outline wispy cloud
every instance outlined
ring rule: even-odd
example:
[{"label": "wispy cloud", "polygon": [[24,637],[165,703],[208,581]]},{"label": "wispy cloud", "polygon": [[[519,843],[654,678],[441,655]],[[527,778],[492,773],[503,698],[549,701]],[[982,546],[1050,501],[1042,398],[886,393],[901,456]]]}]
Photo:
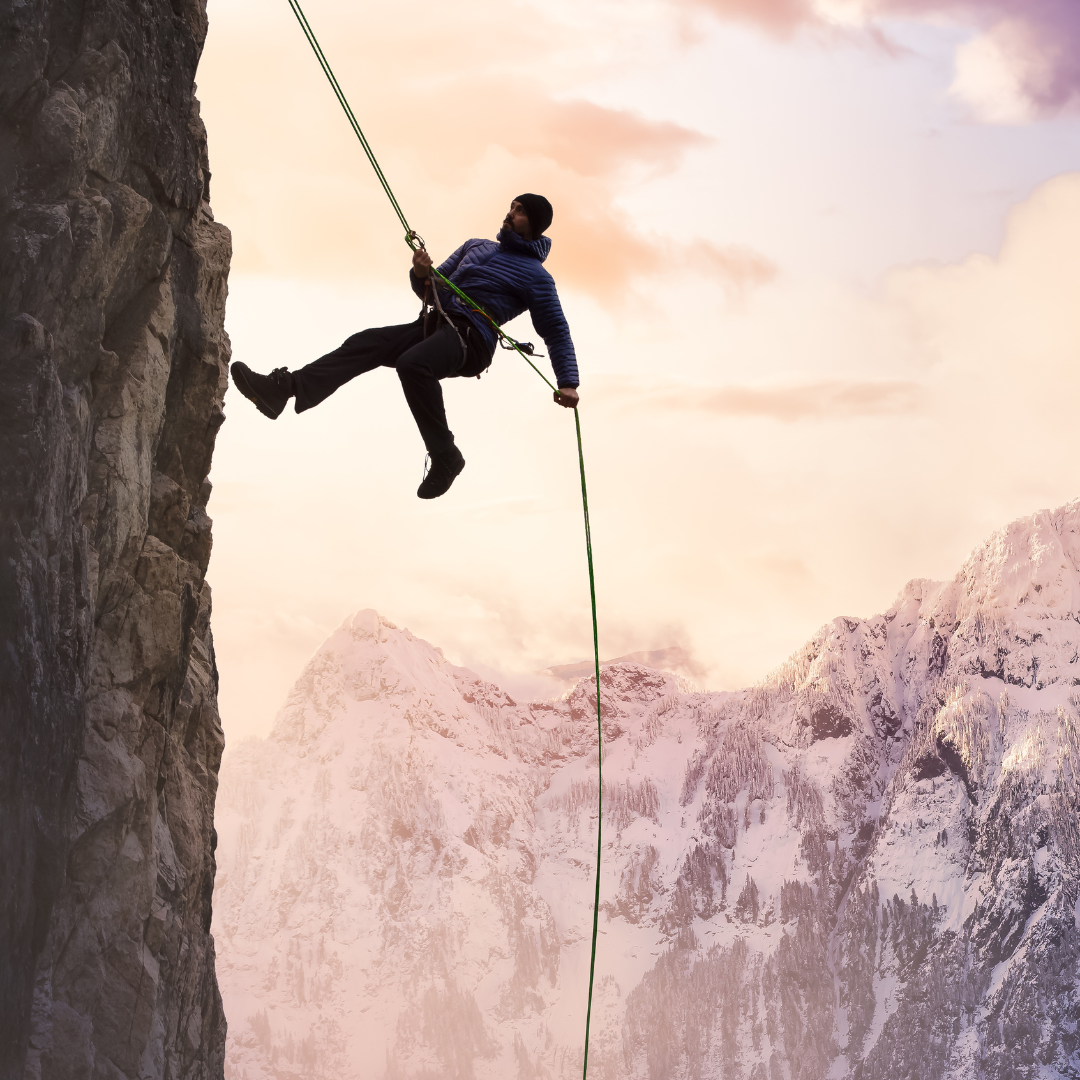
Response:
[{"label": "wispy cloud", "polygon": [[691,247],[686,254],[687,260],[701,271],[715,278],[734,294],[741,295],[773,280],[777,276],[778,270],[774,263],[752,249],[737,245],[722,246],[705,241]]},{"label": "wispy cloud", "polygon": [[609,108],[584,100],[560,102],[541,100],[536,105],[538,114],[527,128],[509,132],[504,138],[504,146],[522,156],[545,155],[582,176],[608,176],[626,168],[641,168],[660,173],[674,170],[687,150],[710,143],[708,136],[672,122],[653,120],[627,110]]},{"label": "wispy cloud", "polygon": [[762,418],[781,422],[849,420],[870,417],[909,415],[921,412],[926,402],[926,391],[920,384],[909,381],[861,381],[837,379],[778,386],[676,387],[645,388],[631,384],[608,388],[605,399],[636,407],[646,404],[650,410],[712,414],[719,417]]},{"label": "wispy cloud", "polygon": [[821,23],[821,18],[812,0],[691,0],[694,5],[705,9],[720,18],[754,24],[772,32],[788,35],[806,25]]}]

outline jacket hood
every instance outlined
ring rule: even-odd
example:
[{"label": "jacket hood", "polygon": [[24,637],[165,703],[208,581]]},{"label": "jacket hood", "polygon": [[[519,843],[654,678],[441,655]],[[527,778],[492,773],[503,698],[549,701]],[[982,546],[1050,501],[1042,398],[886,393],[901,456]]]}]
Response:
[{"label": "jacket hood", "polygon": [[511,230],[504,227],[499,233],[497,239],[501,247],[516,254],[531,256],[543,263],[549,254],[551,247],[550,237],[542,236],[534,240],[527,241]]}]

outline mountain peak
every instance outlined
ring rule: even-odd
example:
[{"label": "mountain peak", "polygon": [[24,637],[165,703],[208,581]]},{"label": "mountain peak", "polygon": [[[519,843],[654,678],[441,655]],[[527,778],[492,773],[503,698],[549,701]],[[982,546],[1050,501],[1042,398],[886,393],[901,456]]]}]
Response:
[{"label": "mountain peak", "polygon": [[1023,615],[1059,615],[1080,610],[1080,500],[1075,500],[1056,511],[1045,510],[1013,522],[996,532],[970,556],[955,579],[962,587],[958,602],[958,613],[962,619],[975,607],[991,608]]}]

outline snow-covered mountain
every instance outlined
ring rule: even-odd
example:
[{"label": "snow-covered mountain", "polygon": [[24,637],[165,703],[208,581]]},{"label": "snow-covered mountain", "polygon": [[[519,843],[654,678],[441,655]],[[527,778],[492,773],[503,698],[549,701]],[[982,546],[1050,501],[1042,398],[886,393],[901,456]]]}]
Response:
[{"label": "snow-covered mountain", "polygon": [[[630,663],[602,671],[604,838],[598,966],[589,1077],[900,1080],[1080,1077],[1080,903],[1080,501],[1006,526],[975,552],[952,582],[912,581],[884,616],[836,619],[762,684],[734,694],[699,693],[675,676]],[[561,701],[521,704],[372,611],[362,611],[335,631],[302,673],[268,738],[234,746],[223,761],[217,816],[219,843],[214,928],[229,1034],[226,1074],[231,1080],[572,1078],[581,1074],[596,831],[597,763],[594,679],[584,679]]]}]

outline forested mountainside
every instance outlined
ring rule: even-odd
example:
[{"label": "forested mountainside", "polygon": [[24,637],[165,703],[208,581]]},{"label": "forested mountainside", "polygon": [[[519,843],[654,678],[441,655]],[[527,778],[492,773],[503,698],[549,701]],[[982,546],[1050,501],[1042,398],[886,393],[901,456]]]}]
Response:
[{"label": "forested mountainside", "polygon": [[[1077,1050],[1080,851],[1080,502],[1010,524],[976,550],[951,582],[911,581],[883,616],[835,619],[761,685],[736,693],[700,693],[674,676],[635,664],[614,664],[602,671],[604,839],[598,971],[590,1077],[920,1080],[1080,1076]],[[370,610],[349,619],[322,647],[298,680],[269,738],[242,743],[225,758],[218,817],[220,869],[215,914],[223,993],[231,1022],[226,1072],[232,1078],[566,1078],[580,1076],[595,854],[597,777],[595,680],[583,679],[560,701],[521,704]]]}]

